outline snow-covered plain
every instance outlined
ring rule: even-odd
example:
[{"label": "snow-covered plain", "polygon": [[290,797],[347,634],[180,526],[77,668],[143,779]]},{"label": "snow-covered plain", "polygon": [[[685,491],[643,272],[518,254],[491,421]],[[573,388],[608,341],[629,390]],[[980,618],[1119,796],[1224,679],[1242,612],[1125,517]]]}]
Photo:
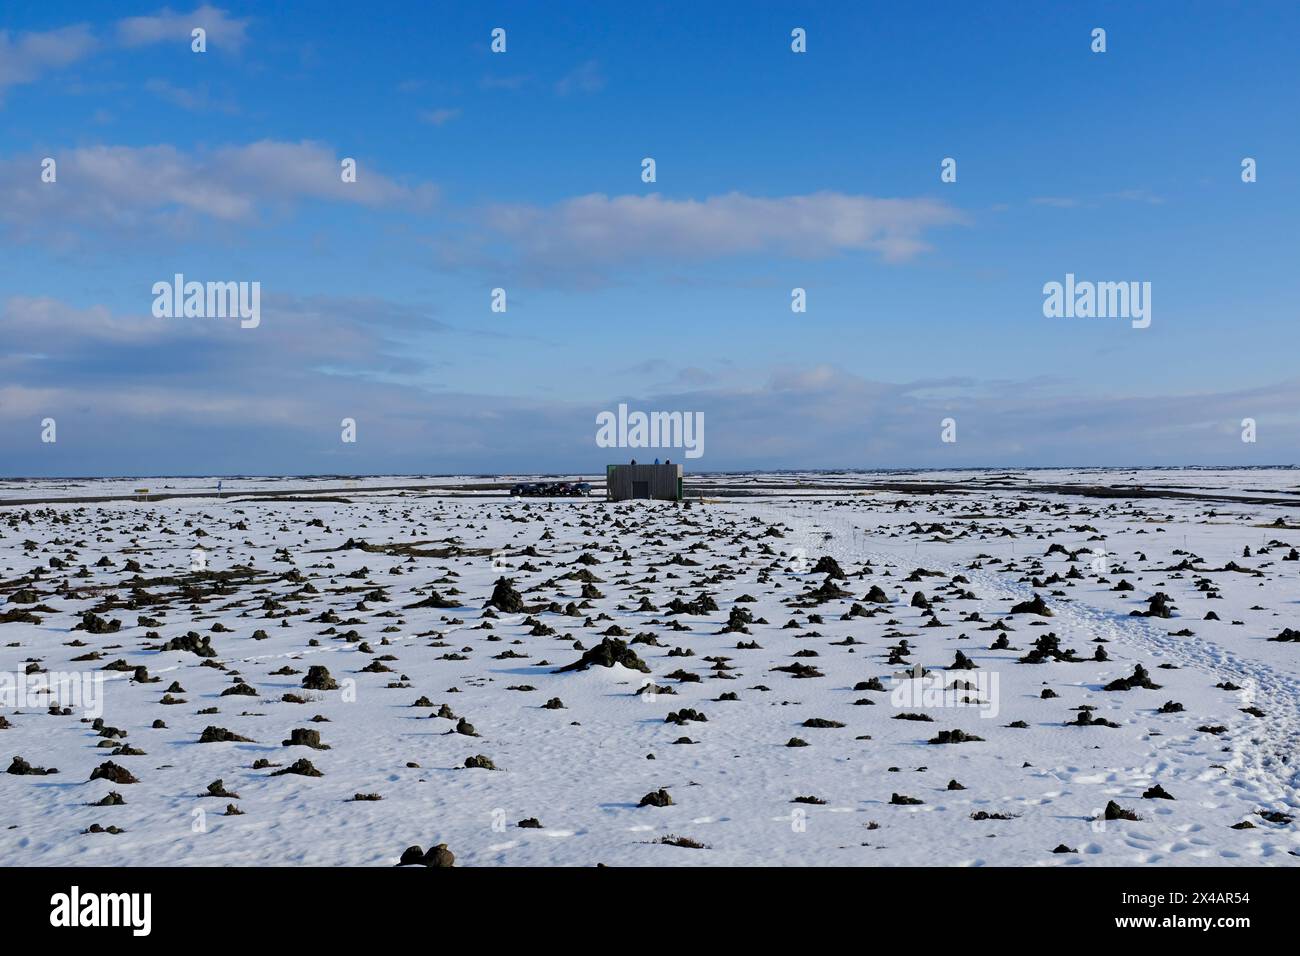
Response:
[{"label": "snow-covered plain", "polygon": [[[12,686],[26,670],[104,675],[102,729],[77,709],[53,715],[42,698],[4,701],[0,771],[15,756],[54,775],[0,773],[0,864],[393,865],[409,845],[447,844],[459,865],[1163,865],[1299,863],[1300,640],[1269,640],[1300,626],[1300,511],[1290,507],[1178,500],[1085,498],[1012,489],[932,494],[836,491],[826,476],[792,477],[803,492],[693,504],[441,497],[433,494],[358,491],[343,501],[189,499],[0,507],[0,669]],[[1139,483],[1244,493],[1296,489],[1296,471],[1138,472]],[[625,642],[649,673],[618,665],[555,673],[607,639]],[[1049,631],[1078,661],[1020,662]],[[528,610],[484,609],[501,577],[511,581]],[[190,631],[209,639],[215,657],[158,648]],[[916,669],[971,687],[926,699]],[[24,482],[25,496],[118,493],[84,480],[73,493]],[[1158,689],[1104,690],[1142,665]],[[303,689],[309,666],[326,666],[338,690]],[[329,749],[281,745],[295,729],[316,730]],[[134,784],[88,778],[108,760],[132,774]],[[1080,483],[1127,483],[1131,471],[1080,473]],[[1166,593],[1172,616],[1132,616]],[[1037,593],[1053,614],[1009,613]],[[306,758],[322,776],[274,773]],[[248,740],[200,743],[209,726]],[[1111,800],[1141,820],[1101,819]],[[982,740],[929,743],[954,729]],[[672,806],[637,806],[663,788]],[[200,796],[219,778],[230,796]],[[1116,725],[1074,726],[1081,713]],[[478,754],[498,769],[465,767]],[[1156,785],[1175,799],[1143,798]],[[975,668],[950,669],[961,652]],[[125,803],[94,805],[112,791]],[[1068,473],[1029,480],[1067,483]]]}]

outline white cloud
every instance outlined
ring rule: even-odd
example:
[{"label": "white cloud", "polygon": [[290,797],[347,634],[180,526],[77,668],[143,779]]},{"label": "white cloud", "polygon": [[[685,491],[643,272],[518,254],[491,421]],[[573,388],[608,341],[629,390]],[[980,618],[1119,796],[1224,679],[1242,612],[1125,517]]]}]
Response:
[{"label": "white cloud", "polygon": [[601,72],[597,61],[592,60],[583,63],[556,83],[555,90],[560,95],[568,95],[574,93],[595,93],[603,89],[605,85],[605,79]]},{"label": "white cloud", "polygon": [[96,47],[96,41],[87,25],[75,25],[45,32],[29,32],[14,36],[8,31],[0,31],[0,97],[7,87],[34,82],[48,71],[68,66],[86,57]]},{"label": "white cloud", "polygon": [[812,259],[848,252],[872,252],[889,261],[902,261],[930,248],[922,236],[931,229],[964,222],[962,213],[943,202],[929,199],[885,199],[831,192],[773,198],[755,197],[734,192],[701,200],[672,200],[658,194],[610,196],[595,194],[577,197],[552,206],[501,205],[490,208],[485,219],[490,230],[521,248],[528,258],[570,266],[677,257],[706,258],[767,252]]},{"label": "white cloud", "polygon": [[1137,202],[1152,205],[1162,205],[1165,201],[1164,197],[1145,189],[1128,189],[1107,194],[1107,198],[1131,202]]},{"label": "white cloud", "polygon": [[228,50],[238,53],[247,39],[246,32],[250,19],[234,19],[224,10],[205,4],[188,13],[179,13],[166,8],[153,15],[126,18],[117,22],[117,36],[120,43],[130,48],[167,42],[182,44],[187,50],[191,41],[191,31],[198,26],[206,30],[208,50]]},{"label": "white cloud", "polygon": [[[607,452],[594,446],[592,415],[626,400],[640,408],[702,411],[708,424],[708,455],[701,468],[981,466],[1104,464],[1263,463],[1285,461],[1300,438],[1300,380],[1231,391],[1142,394],[1142,415],[1133,415],[1135,397],[1082,382],[950,378],[888,383],[829,365],[728,369],[724,376],[646,359],[629,370],[665,383],[614,396],[597,387],[580,401],[550,401],[503,374],[483,376],[478,394],[430,389],[428,371],[457,349],[412,348],[410,342],[450,330],[425,310],[372,299],[265,297],[263,322],[255,332],[213,320],[156,320],[147,314],[149,290],[142,287],[139,313],[118,315],[98,305],[80,309],[51,299],[11,299],[0,306],[0,340],[9,346],[0,393],[0,445],[11,452],[3,463],[15,474],[49,468],[33,424],[49,414],[78,439],[75,464],[80,474],[139,468],[167,472],[231,471],[304,473],[331,470],[340,416],[357,417],[365,435],[365,468],[378,472],[429,469],[431,448],[440,469],[593,471],[604,464]],[[1269,443],[1246,448],[1234,428],[1247,415],[1268,424]],[[961,425],[959,445],[940,442],[940,420],[952,414]]]},{"label": "white cloud", "polygon": [[[28,347],[34,353],[65,354],[74,342],[101,347],[109,345],[131,346],[150,342],[159,338],[160,322],[155,319],[150,321],[137,316],[115,315],[102,304],[80,309],[54,298],[14,296],[0,304],[0,335],[10,348]],[[142,289],[142,314],[147,314],[147,304]],[[196,322],[188,328],[201,328]],[[178,323],[175,328],[185,328]]]},{"label": "white cloud", "polygon": [[[232,383],[245,378],[263,379],[270,372],[301,373],[327,365],[340,373],[364,375],[379,369],[386,374],[417,373],[427,368],[432,360],[405,344],[415,338],[449,331],[450,327],[425,310],[372,297],[289,296],[264,288],[262,322],[254,335],[230,321],[178,317],[162,319],[152,316],[152,280],[171,282],[172,274],[161,272],[137,287],[138,309],[117,313],[100,304],[81,308],[51,297],[12,296],[0,303],[0,337],[9,353],[26,353],[37,372],[41,363],[53,357],[67,370],[76,367],[101,368],[94,376],[98,381],[137,375],[131,368],[114,369],[113,358],[144,350],[192,361],[195,353],[203,353],[219,371],[219,378]],[[188,279],[207,280],[214,276],[187,274]],[[228,359],[230,368],[219,368]]]},{"label": "white cloud", "polygon": [[436,199],[436,189],[427,183],[408,188],[380,174],[362,158],[358,160],[357,182],[344,184],[340,175],[340,157],[323,145],[312,141],[292,142],[265,140],[243,146],[222,148],[213,155],[210,164],[212,175],[232,183],[249,182],[265,199],[308,197],[375,206],[402,204],[426,205]]},{"label": "white cloud", "polygon": [[[1131,398],[1013,383],[970,382],[945,399],[924,397],[934,383],[886,383],[827,368],[787,369],[750,388],[694,388],[630,395],[594,395],[583,403],[490,393],[501,381],[484,382],[484,394],[432,391],[371,376],[342,377],[294,362],[275,365],[250,360],[251,353],[276,348],[244,336],[248,346],[221,354],[224,362],[175,374],[165,367],[73,382],[53,368],[47,376],[0,387],[0,442],[9,439],[16,473],[35,459],[32,422],[49,413],[88,437],[76,457],[82,473],[111,472],[126,452],[157,471],[203,472],[217,466],[253,473],[327,471],[340,415],[356,417],[366,433],[365,467],[376,473],[428,469],[432,447],[440,469],[598,471],[609,454],[593,445],[593,413],[627,400],[639,408],[700,410],[708,425],[708,455],[700,468],[983,467],[1160,464],[1278,463],[1295,444],[1300,428],[1294,414],[1300,382],[1284,382],[1236,392],[1173,394],[1142,399],[1154,415],[1133,417]],[[1269,422],[1270,446],[1244,447],[1233,430],[1245,413]],[[950,414],[959,420],[962,438],[956,446],[940,442],[940,421]]]},{"label": "white cloud", "polygon": [[437,109],[422,111],[419,118],[424,122],[440,127],[457,118],[462,114],[460,108],[439,108]]},{"label": "white cloud", "polygon": [[[103,47],[87,24],[78,24],[47,31],[14,34],[0,29],[0,100],[8,88],[36,82],[49,72],[67,67],[85,59]],[[227,50],[238,53],[246,41],[249,19],[234,18],[220,8],[205,4],[188,13],[178,13],[166,8],[151,16],[130,17],[117,21],[115,35],[117,44],[130,48],[173,41],[188,51],[193,28],[202,26],[207,32],[209,50]]]},{"label": "white cloud", "polygon": [[197,112],[206,112],[213,111],[231,114],[238,113],[237,109],[232,103],[213,99],[206,84],[190,88],[179,86],[165,79],[155,78],[146,82],[145,89],[149,92],[188,111]]},{"label": "white cloud", "polygon": [[51,152],[58,163],[58,183],[53,185],[40,182],[38,156],[0,162],[0,221],[11,225],[18,238],[82,238],[90,230],[147,228],[173,230],[187,226],[195,216],[231,223],[253,222],[263,209],[310,200],[378,206],[424,207],[435,201],[437,190],[431,184],[403,185],[387,178],[359,158],[357,182],[343,183],[339,156],[325,145],[307,141],[293,143],[266,140],[245,145],[223,147],[209,152],[187,153],[170,146],[93,146]]}]

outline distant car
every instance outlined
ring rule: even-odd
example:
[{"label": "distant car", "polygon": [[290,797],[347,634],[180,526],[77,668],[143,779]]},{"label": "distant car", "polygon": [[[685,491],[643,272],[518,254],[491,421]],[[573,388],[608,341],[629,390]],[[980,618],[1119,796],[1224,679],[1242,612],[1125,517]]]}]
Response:
[{"label": "distant car", "polygon": [[589,483],[559,482],[532,482],[517,484],[511,487],[510,496],[529,497],[544,497],[563,496],[568,497],[589,496],[591,492],[591,487]]}]

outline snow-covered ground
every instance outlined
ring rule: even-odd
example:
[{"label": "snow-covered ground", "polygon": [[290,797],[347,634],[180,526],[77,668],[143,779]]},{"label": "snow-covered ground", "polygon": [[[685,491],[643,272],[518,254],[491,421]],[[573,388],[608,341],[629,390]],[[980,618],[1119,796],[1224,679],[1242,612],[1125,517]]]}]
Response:
[{"label": "snow-covered ground", "polygon": [[370,488],[404,485],[484,484],[494,481],[495,477],[473,476],[318,476],[287,478],[246,476],[217,478],[201,477],[72,478],[0,479],[0,500],[116,496],[131,496],[145,490],[151,495],[209,492],[213,497],[237,497],[241,493],[278,491],[313,492],[323,488],[362,492]]},{"label": "snow-covered ground", "polygon": [[[176,500],[0,507],[0,674],[15,695],[27,670],[104,677],[99,730],[80,705],[53,715],[41,696],[4,700],[0,770],[14,757],[58,774],[0,774],[0,864],[394,864],[408,845],[447,844],[459,865],[937,864],[1157,865],[1299,864],[1300,641],[1269,640],[1300,626],[1300,509],[1238,503],[1084,498],[1005,489],[956,494],[834,491],[837,478],[788,476],[830,490],[816,498],[776,495],[693,504],[481,499],[370,492],[346,502]],[[1250,493],[1295,490],[1294,470],[1016,473],[1035,483],[1138,484]],[[619,665],[556,673],[602,643],[648,672]],[[1021,662],[1049,633],[1079,660]],[[190,632],[208,640],[214,656],[158,648]],[[113,494],[149,483],[77,481],[76,495]],[[1159,689],[1104,690],[1140,665]],[[311,666],[325,666],[338,689],[304,689]],[[283,744],[295,729],[318,731],[325,749]],[[89,778],[106,761],[127,771],[136,783]],[[1172,616],[1131,616],[1165,593]],[[26,497],[58,495],[57,482],[27,482]],[[1039,594],[1052,616],[1010,610]],[[305,758],[322,776],[276,773]],[[206,727],[248,739],[200,743]],[[1110,801],[1140,820],[1103,819]],[[955,729],[983,739],[930,744]],[[637,806],[662,788],[671,806]],[[201,796],[218,778],[229,796]],[[464,766],[482,754],[497,770]],[[935,693],[935,680],[970,687]],[[1143,797],[1157,785],[1174,800]],[[484,609],[495,593],[509,609]],[[952,669],[960,651],[974,669]],[[675,835],[702,847],[658,842]],[[126,802],[98,806],[113,791]]]}]

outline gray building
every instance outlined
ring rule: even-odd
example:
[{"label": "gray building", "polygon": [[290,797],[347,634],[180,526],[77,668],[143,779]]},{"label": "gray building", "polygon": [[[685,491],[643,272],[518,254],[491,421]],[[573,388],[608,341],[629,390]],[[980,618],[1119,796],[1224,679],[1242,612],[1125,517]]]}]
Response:
[{"label": "gray building", "polygon": [[607,500],[618,501],[633,499],[682,500],[682,465],[673,463],[657,464],[630,463],[626,464],[608,465],[606,482]]}]

